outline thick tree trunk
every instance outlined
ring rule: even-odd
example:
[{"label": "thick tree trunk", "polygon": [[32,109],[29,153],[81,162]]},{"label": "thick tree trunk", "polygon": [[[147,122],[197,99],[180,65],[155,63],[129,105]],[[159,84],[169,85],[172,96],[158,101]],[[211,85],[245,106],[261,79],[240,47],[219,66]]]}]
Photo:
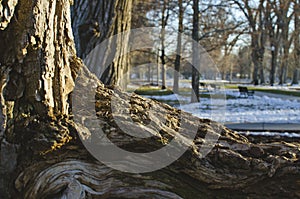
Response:
[{"label": "thick tree trunk", "polygon": [[[90,197],[95,198],[185,198],[239,198],[243,197],[260,198],[278,198],[287,197],[294,198],[299,197],[300,158],[299,143],[272,142],[268,143],[250,143],[247,139],[216,123],[208,120],[201,120],[188,114],[177,110],[166,105],[144,99],[136,95],[132,96],[117,90],[113,91],[101,84],[85,71],[82,78],[83,82],[94,82],[99,85],[96,94],[96,108],[99,121],[107,136],[117,146],[124,149],[141,153],[163,147],[174,138],[174,130],[179,129],[182,123],[188,123],[190,129],[199,129],[194,142],[181,158],[166,168],[153,172],[139,175],[124,173],[114,170],[94,160],[80,144],[78,138],[60,149],[42,156],[35,156],[16,178],[15,185],[19,196],[26,198],[45,198],[49,197],[86,198]],[[111,111],[111,99],[117,98],[116,110],[122,111],[123,107],[132,107],[131,116],[145,128],[153,129],[154,137],[146,139],[140,139],[124,134],[121,129],[115,127],[114,117]],[[151,107],[157,114],[151,126],[144,126],[144,115],[147,119],[147,110]],[[211,143],[207,138],[217,137],[220,136],[219,140],[206,157],[201,158],[205,151],[205,147],[209,147]],[[84,135],[90,135],[89,131],[76,125],[70,124],[69,128]],[[127,117],[120,115],[118,120],[124,124],[128,121]],[[189,130],[184,128],[182,136],[188,136]],[[80,87],[89,92],[89,88],[83,83]],[[78,96],[78,101],[85,100]],[[178,121],[178,114],[182,117]],[[189,142],[182,142],[183,146]]]},{"label": "thick tree trunk", "polygon": [[46,115],[53,116],[57,114],[67,115],[69,112],[69,105],[68,101],[70,92],[73,90],[74,82],[72,75],[72,71],[73,63],[76,58],[75,50],[70,22],[70,18],[63,18],[69,15],[69,7],[70,5],[68,0],[56,2],[56,1],[49,2],[43,1],[26,1],[20,0],[17,5],[22,8],[15,13],[15,18],[7,28],[0,32],[2,45],[0,58],[2,73],[8,72],[9,77],[4,92],[5,101],[14,101],[14,116],[15,118],[23,114],[36,115]]},{"label": "thick tree trunk", "polygon": [[[247,196],[251,198],[296,198],[300,196],[300,159],[299,142],[292,143],[273,141],[250,142],[246,137],[239,135],[217,123],[207,120],[202,120],[170,106],[125,93],[111,87],[106,87],[76,58],[70,23],[69,8],[69,1],[31,1],[19,0],[14,20],[0,33],[0,39],[6,44],[6,49],[1,48],[1,102],[3,107],[2,116],[7,123],[0,135],[1,146],[0,198],[161,198],[239,198]],[[183,156],[164,169],[143,174],[130,174],[111,169],[93,158],[81,142],[79,134],[92,141],[98,137],[76,120],[72,121],[69,116],[69,95],[74,86],[74,79],[80,69],[81,75],[75,87],[81,89],[82,95],[73,95],[73,102],[77,104],[81,102],[91,101],[96,110],[78,109],[73,105],[74,118],[86,121],[87,117],[97,115],[97,123],[112,143],[125,150],[143,153],[157,150],[166,146],[174,139],[178,141],[179,146],[189,146]],[[137,132],[147,131],[153,136],[146,139],[136,138],[123,132],[122,127]],[[121,113],[125,107],[129,107],[131,118],[140,125],[135,126],[128,121],[128,116]],[[191,128],[196,130],[195,140],[190,140]],[[112,98],[114,102],[116,112],[112,113]],[[92,99],[85,99],[91,91],[93,95]],[[98,88],[94,91],[88,86],[90,84]],[[123,126],[116,125],[116,115],[118,120]],[[215,145],[212,141],[219,137],[218,141]],[[210,153],[206,154],[208,148],[212,148]],[[172,148],[175,152],[179,148]]]},{"label": "thick tree trunk", "polygon": [[[131,0],[117,0],[111,1],[101,0],[97,1],[93,0],[75,0],[72,9],[72,27],[74,31],[75,43],[76,43],[77,55],[84,60],[88,54],[98,45],[105,40],[117,34],[130,30],[131,24],[131,13],[133,1]],[[129,57],[127,56],[129,45],[128,46],[129,37],[129,33],[126,38],[123,38],[115,43],[109,43],[108,46],[112,46],[113,49],[108,48],[106,53],[103,58],[98,60],[97,64],[93,65],[86,65],[94,71],[98,71],[99,77],[104,84],[109,85],[117,85],[122,88],[126,88],[127,79],[122,77],[129,69]],[[107,63],[111,56],[115,56],[112,63]],[[99,69],[91,68],[92,67],[99,67]]]},{"label": "thick tree trunk", "polygon": [[[14,174],[16,167],[24,164],[23,160],[29,158],[21,155],[24,151],[30,151],[33,146],[37,149],[34,153],[44,152],[61,146],[70,141],[72,137],[68,133],[65,126],[57,123],[58,118],[67,118],[70,112],[70,94],[74,87],[74,80],[76,72],[82,63],[77,59],[73,39],[70,17],[70,4],[69,0],[56,1],[48,1],[36,0],[38,1],[19,0],[11,4],[12,1],[2,1],[1,5],[5,7],[5,2],[9,5],[2,14],[10,13],[13,17],[11,21],[6,21],[6,25],[1,25],[2,29],[0,32],[1,47],[0,52],[1,74],[1,104],[3,108],[1,120],[4,131],[1,132],[1,178],[3,182],[0,193],[7,197],[11,196],[12,186],[11,176],[17,177]],[[17,6],[14,14],[13,10],[12,5]],[[55,123],[56,127],[52,127],[51,122]]]}]

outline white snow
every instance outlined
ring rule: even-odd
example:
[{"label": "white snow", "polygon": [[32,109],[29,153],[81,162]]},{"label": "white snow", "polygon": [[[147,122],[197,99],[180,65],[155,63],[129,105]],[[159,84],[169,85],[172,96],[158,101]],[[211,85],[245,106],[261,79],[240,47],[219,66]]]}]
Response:
[{"label": "white snow", "polygon": [[[261,96],[256,96],[255,94],[254,98],[250,98],[222,99],[206,98],[202,98],[200,103],[192,103],[187,104],[182,103],[178,108],[182,109],[195,115],[201,118],[208,118],[219,122],[226,123],[247,123],[258,122],[281,123],[300,123],[300,101],[293,99],[288,99],[288,97],[285,99],[269,97],[267,95]],[[183,101],[186,103],[190,100],[190,97],[173,94],[174,95],[160,96],[147,96],[159,100],[177,100],[181,102]],[[238,91],[226,90],[224,94],[238,97],[239,93]]]},{"label": "white snow", "polygon": [[284,132],[286,133],[270,132],[239,132],[240,134],[245,135],[255,135],[270,136],[274,136],[274,137],[278,136],[285,137],[289,137],[300,138],[300,134],[298,133],[290,133]]}]

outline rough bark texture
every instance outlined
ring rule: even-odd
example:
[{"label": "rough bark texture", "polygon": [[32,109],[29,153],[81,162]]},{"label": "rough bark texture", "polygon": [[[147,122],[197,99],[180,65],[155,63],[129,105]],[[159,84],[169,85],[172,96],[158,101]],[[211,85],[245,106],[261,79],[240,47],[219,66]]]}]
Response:
[{"label": "rough bark texture", "polygon": [[18,0],[9,0],[3,1],[1,0],[0,3],[0,30],[4,30],[10,22],[12,18],[14,15],[15,8],[18,2]]},{"label": "rough bark texture", "polygon": [[[11,21],[8,27],[0,33],[1,41],[5,42],[7,49],[1,48],[1,90],[3,94],[1,102],[3,107],[2,116],[7,123],[0,135],[1,148],[0,155],[0,198],[148,198],[239,198],[247,196],[251,198],[300,198],[300,149],[299,142],[270,141],[252,142],[217,123],[207,120],[202,120],[164,104],[142,98],[136,95],[131,96],[116,89],[104,86],[95,76],[91,75],[75,55],[69,17],[69,1],[32,1],[20,0],[15,20]],[[80,67],[82,70],[82,80],[76,85],[90,93],[90,88],[86,87],[86,82],[92,82],[98,86],[93,99],[100,126],[112,142],[118,146],[129,151],[142,152],[152,151],[165,146],[173,139],[184,122],[197,129],[196,138],[182,157],[166,168],[146,174],[129,174],[116,171],[95,160],[82,145],[78,135],[83,134],[89,135],[88,130],[68,118],[68,103],[66,99],[73,87],[74,79]],[[111,100],[113,96],[117,101],[115,110],[121,111],[123,106],[130,107],[130,117],[144,129],[148,129],[153,136],[147,139],[140,139],[127,135],[116,124],[111,111]],[[206,157],[201,158],[203,146],[211,146],[209,140],[204,139],[207,135],[220,137],[217,143]],[[124,115],[120,114],[118,119],[123,124],[122,128],[127,128],[135,131]],[[186,144],[183,138],[187,137],[190,128],[185,128],[182,135],[182,145]],[[149,125],[149,107],[153,110],[150,128]],[[88,100],[81,96],[74,96],[75,100]],[[89,112],[93,116],[93,110],[82,110]]]},{"label": "rough bark texture", "polygon": [[[237,134],[217,123],[207,120],[203,120],[160,103],[144,99],[136,95],[131,96],[116,89],[114,91],[98,82],[98,88],[96,92],[96,108],[100,123],[106,134],[113,143],[124,149],[136,152],[143,152],[164,147],[174,136],[174,131],[179,128],[182,122],[187,122],[199,130],[192,145],[185,154],[171,165],[159,171],[143,174],[129,174],[116,171],[94,160],[83,147],[75,134],[73,141],[60,149],[43,155],[38,155],[30,157],[23,166],[18,174],[14,185],[18,191],[16,196],[24,198],[90,198],[203,198],[239,198],[247,196],[251,198],[280,198],[285,197],[296,198],[300,196],[299,190],[300,186],[299,178],[300,160],[299,143],[287,143],[282,141],[266,143],[250,143],[247,138]],[[148,132],[153,132],[153,137],[146,139],[140,139],[127,135],[119,129],[125,128],[116,126],[111,110],[110,102],[113,97],[118,97],[117,110],[122,110],[123,106],[131,106],[131,117],[146,128],[148,115],[147,111],[151,106],[152,110],[164,110],[164,113],[156,112],[154,123],[155,128]],[[210,153],[204,158],[200,157],[202,152],[200,148],[205,142],[204,137],[208,134],[221,137]],[[89,134],[86,130],[71,123],[69,128],[75,133]],[[85,81],[98,81],[86,72],[85,72]],[[126,124],[127,118],[121,115],[118,119]],[[181,121],[178,120],[178,114],[181,114]]]},{"label": "rough bark texture", "polygon": [[[131,13],[133,1],[131,0],[117,0],[113,1],[101,0],[76,0],[72,9],[72,27],[74,31],[75,43],[76,43],[77,55],[84,60],[88,54],[98,45],[105,40],[117,34],[130,30],[131,26]],[[103,83],[109,85],[118,85],[124,88],[127,80],[122,78],[123,74],[128,71],[129,63],[128,51],[129,45],[128,46],[129,37],[125,38],[119,39],[114,43],[108,43],[113,47],[107,49],[107,55],[99,63],[97,67],[101,67],[97,70],[92,68],[93,71],[99,71],[100,78]],[[114,59],[112,63],[106,63],[110,56],[114,56]]]},{"label": "rough bark texture", "polygon": [[[1,186],[1,194],[8,193],[5,189],[7,182],[17,163],[18,154],[23,147],[30,148],[27,144],[49,149],[58,147],[71,139],[63,125],[58,125],[55,127],[51,127],[50,121],[65,117],[69,114],[69,95],[74,87],[74,75],[78,67],[79,62],[76,57],[74,44],[70,20],[70,4],[69,0],[57,1],[45,1],[39,0],[33,1],[19,0],[17,5],[6,1],[1,2],[3,7],[8,6],[10,11],[3,11],[1,18],[6,20],[6,25],[2,25],[2,31],[0,32],[1,44],[0,54],[1,72],[1,103],[2,107],[1,122],[2,129],[0,138],[1,140],[1,180],[5,182]],[[11,14],[14,9],[12,5],[17,7],[13,18],[9,22],[7,12]],[[43,125],[39,120],[49,121],[48,125]],[[35,122],[34,127],[28,126],[30,122]],[[27,143],[30,138],[31,141]]]},{"label": "rough bark texture", "polygon": [[76,57],[69,17],[64,17],[69,15],[69,1],[57,1],[19,1],[18,6],[22,8],[18,10],[12,23],[5,30],[0,32],[2,44],[0,59],[2,73],[8,73],[9,77],[4,92],[5,101],[14,101],[14,114],[20,115],[23,114],[39,114],[43,115],[46,110],[48,115],[60,114],[67,115],[69,107],[68,100],[68,96],[73,89],[74,85],[74,81],[72,75],[72,65]]}]

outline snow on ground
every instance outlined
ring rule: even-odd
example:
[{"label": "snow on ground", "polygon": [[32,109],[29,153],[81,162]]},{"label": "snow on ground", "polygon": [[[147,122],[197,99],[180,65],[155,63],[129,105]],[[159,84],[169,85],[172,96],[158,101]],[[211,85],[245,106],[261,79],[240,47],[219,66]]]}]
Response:
[{"label": "snow on ground", "polygon": [[286,133],[270,132],[239,132],[240,134],[247,135],[252,135],[256,136],[254,135],[270,136],[274,136],[274,137],[278,136],[285,137],[289,137],[300,138],[300,134],[298,133]]},{"label": "snow on ground", "polygon": [[[201,102],[199,103],[186,104],[182,103],[176,107],[184,110],[202,118],[208,118],[219,122],[226,123],[245,123],[258,122],[281,123],[300,123],[300,101],[296,100],[284,99],[268,97],[267,94],[263,96],[254,96],[254,98],[241,98],[229,99],[225,100],[225,98],[221,99],[207,98],[201,98]],[[187,103],[190,98],[186,96],[182,96],[173,94],[175,95],[161,96],[147,96],[159,100],[176,100]],[[234,96],[238,98],[239,92],[230,90],[226,90],[224,94]]]}]

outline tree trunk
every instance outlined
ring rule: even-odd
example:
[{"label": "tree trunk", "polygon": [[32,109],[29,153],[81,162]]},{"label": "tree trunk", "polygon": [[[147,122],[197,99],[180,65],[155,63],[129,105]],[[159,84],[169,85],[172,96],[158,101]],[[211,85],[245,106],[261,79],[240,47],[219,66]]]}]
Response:
[{"label": "tree trunk", "polygon": [[282,85],[286,83],[286,76],[287,72],[288,60],[289,53],[287,54],[286,50],[289,51],[289,49],[284,49],[283,57],[281,61],[280,69],[279,80],[279,84]]},{"label": "tree trunk", "polygon": [[275,82],[277,65],[278,61],[277,62],[279,52],[280,44],[281,44],[280,40],[281,40],[280,28],[273,25],[271,13],[273,11],[271,10],[272,6],[270,1],[268,1],[267,8],[267,14],[266,12],[267,21],[266,25],[268,30],[271,47],[271,61],[270,80],[270,85],[273,86]]},{"label": "tree trunk", "polygon": [[260,73],[258,73],[262,63],[261,64],[260,58],[260,54],[258,44],[258,42],[253,39],[255,38],[252,38],[252,53],[251,53],[253,65],[254,65],[253,74],[252,73],[253,77],[253,84],[255,85],[259,85],[259,79],[258,74]]},{"label": "tree trunk", "polygon": [[[106,1],[106,0],[101,1],[87,0],[75,0],[72,9],[72,27],[74,31],[75,43],[76,43],[77,55],[84,60],[88,54],[98,45],[105,40],[117,34],[130,30],[131,24],[131,20],[132,0],[125,1],[123,0]],[[112,41],[108,43],[108,46],[114,46],[112,50],[108,47],[106,54],[94,64],[87,64],[88,67],[94,71],[98,71],[98,75],[102,82],[107,85],[117,85],[122,88],[126,88],[126,78],[122,78],[125,73],[129,71],[129,56],[127,56],[129,45],[128,46],[129,36],[122,38],[122,41],[116,41],[116,44]],[[107,63],[111,56],[115,57],[112,63]]]},{"label": "tree trunk", "polygon": [[179,9],[178,26],[177,44],[176,53],[176,57],[174,67],[175,68],[174,73],[173,91],[174,93],[178,93],[179,91],[179,85],[180,69],[181,59],[182,43],[182,39],[181,35],[183,31],[183,19],[184,11],[183,7],[182,0],[180,0],[178,1]]},{"label": "tree trunk", "polygon": [[265,20],[264,11],[265,13],[264,8],[263,3],[264,5],[264,0],[260,0],[259,17],[259,22],[260,40],[259,44],[260,46],[260,54],[259,61],[261,62],[259,67],[260,73],[260,84],[265,84],[264,66],[264,62],[263,64],[265,51],[266,36],[268,35],[266,35]]},{"label": "tree trunk", "polygon": [[[69,8],[69,1],[31,1],[19,0],[13,18],[0,34],[0,38],[7,48],[1,50],[1,93],[2,117],[5,122],[0,135],[1,148],[0,198],[171,198],[240,198],[246,196],[252,198],[296,198],[300,196],[300,159],[299,143],[294,140],[290,143],[279,140],[250,140],[214,122],[200,119],[164,104],[146,99],[136,95],[130,95],[112,87],[105,86],[77,59],[72,35]],[[182,146],[187,146],[186,152],[172,164],[162,169],[142,174],[134,174],[117,171],[94,159],[83,145],[79,137],[81,135],[92,141],[99,139],[96,134],[74,118],[87,121],[90,116],[97,116],[97,125],[105,132],[105,136],[118,147],[139,154],[157,150],[166,146],[173,140],[178,140],[178,147],[170,148],[175,152]],[[74,86],[74,78],[79,74],[75,88],[80,88],[82,95],[76,95],[77,89],[73,90],[73,109],[74,117],[69,117],[70,93]],[[125,134],[124,129],[136,132],[148,131],[153,137],[142,139]],[[129,106],[130,116],[138,125],[128,122],[128,116],[120,113]],[[92,102],[93,109],[77,109],[87,101]],[[195,129],[195,138],[189,138]],[[93,98],[86,98],[91,91]],[[97,90],[92,89],[89,85],[93,85]],[[113,114],[112,105],[116,106]],[[124,126],[117,126],[119,121]],[[216,144],[211,141],[219,139]],[[155,165],[154,161],[148,164]]]},{"label": "tree trunk", "polygon": [[[261,39],[265,37],[264,34],[264,30],[261,30],[261,33],[256,32],[252,33],[252,60],[254,65],[253,76],[253,81],[254,85],[262,84],[265,83],[264,76],[264,71],[263,62],[265,50],[264,47],[265,43],[265,39]],[[260,38],[261,42],[257,42]]]},{"label": "tree trunk", "polygon": [[35,1],[37,2],[19,0],[18,6],[25,9],[19,9],[15,15],[16,17],[6,29],[0,32],[2,44],[8,48],[1,48],[1,53],[0,58],[2,73],[8,72],[9,78],[6,86],[4,90],[4,95],[5,101],[14,101],[14,116],[15,118],[23,114],[55,116],[57,114],[67,115],[69,112],[69,105],[68,101],[70,92],[73,90],[74,82],[72,75],[72,71],[74,67],[73,63],[76,59],[75,48],[73,42],[73,37],[69,18],[63,18],[69,15],[69,1],[51,2]]},{"label": "tree trunk", "polygon": [[[160,42],[161,40],[161,54],[160,58],[161,60],[161,74],[162,84],[161,88],[164,89],[166,89],[166,71],[165,50],[165,37],[167,21],[169,16],[169,12],[167,6],[168,1],[164,0],[163,3],[162,10],[161,27]],[[166,13],[167,11],[167,15]]]},{"label": "tree trunk", "polygon": [[278,20],[277,18],[276,24],[281,31],[281,41],[282,45],[283,53],[281,60],[279,75],[279,84],[283,85],[286,81],[287,72],[289,57],[290,52],[289,52],[292,42],[293,37],[289,36],[290,27],[290,23],[295,12],[290,13],[290,9],[293,1],[292,0],[288,0],[286,1],[281,1],[280,0],[279,5],[274,5],[275,15],[276,13]]},{"label": "tree trunk", "polygon": [[192,48],[193,52],[192,53],[192,87],[191,102],[199,102],[200,100],[199,84],[200,78],[199,67],[200,69],[200,54],[199,49],[197,45],[199,41],[199,0],[193,0],[193,21],[192,40],[193,38]]},{"label": "tree trunk", "polygon": [[295,69],[293,75],[292,85],[295,85],[299,84],[299,69]]},{"label": "tree trunk", "polygon": [[[57,123],[59,119],[66,119],[70,112],[70,94],[74,87],[74,80],[76,72],[81,64],[81,61],[77,59],[73,39],[70,17],[70,4],[69,0],[56,1],[36,1],[21,0],[17,1],[6,1],[1,3],[1,9],[4,7],[6,2],[9,6],[1,14],[9,13],[14,16],[10,22],[3,26],[0,35],[2,45],[6,47],[0,49],[1,77],[1,98],[3,125],[4,131],[1,132],[1,179],[3,176],[4,186],[2,185],[0,193],[8,197],[12,195],[12,179],[10,175],[16,177],[16,168],[25,164],[21,161],[28,159],[26,152],[31,151],[31,148],[35,148],[34,153],[44,152],[61,146],[68,142],[72,139],[64,125]],[[12,4],[17,9],[12,13]],[[57,125],[52,128],[52,122]],[[21,157],[24,152],[25,157]]]},{"label": "tree trunk", "polygon": [[[136,95],[132,96],[117,90],[112,91],[98,82],[85,70],[82,79],[86,82],[90,81],[95,82],[99,85],[96,94],[96,108],[99,116],[99,120],[104,126],[106,134],[117,147],[132,151],[142,152],[163,147],[174,138],[174,130],[178,128],[182,122],[188,124],[190,129],[199,129],[194,142],[180,159],[169,166],[161,170],[144,174],[132,174],[120,172],[112,169],[93,159],[75,136],[74,141],[57,150],[43,155],[36,155],[17,175],[14,185],[17,191],[15,197],[26,198],[73,198],[77,197],[86,198],[141,198],[145,197],[156,198],[197,198],[201,197],[210,198],[240,198],[245,196],[253,198],[279,198],[286,197],[295,198],[299,196],[300,185],[298,181],[300,176],[299,143],[274,142],[264,143],[262,141],[250,143],[248,139],[233,132],[214,122],[207,120],[201,120],[186,113],[177,110],[161,103],[146,100]],[[124,104],[132,107],[132,118],[141,118],[137,120],[142,123],[144,110],[137,107],[150,108],[157,111],[156,119],[152,120],[155,134],[154,138],[144,139],[138,139],[127,135],[119,129],[115,129],[110,105],[111,99],[117,97],[116,109],[121,110]],[[210,143],[207,137],[211,137],[220,136],[218,141],[207,156],[200,158]],[[68,127],[82,134],[89,135],[86,129],[72,124]],[[126,122],[128,118],[121,116],[118,121]],[[184,129],[182,136],[186,136],[191,132]],[[174,123],[164,123],[163,120],[176,122]],[[181,120],[177,120],[180,113]],[[85,83],[80,86],[85,88]],[[225,196],[224,193],[231,193]]]},{"label": "tree trunk", "polygon": [[271,54],[271,63],[270,78],[270,85],[273,86],[275,82],[275,77],[277,65],[277,63],[278,49],[279,48],[275,47],[275,45],[272,45]]},{"label": "tree trunk", "polygon": [[299,6],[300,1],[298,0],[294,5],[294,28],[295,26],[294,35],[294,60],[295,66],[292,84],[297,84],[299,83],[299,79],[300,57],[300,20],[300,13],[299,15],[300,9],[300,4]]}]

